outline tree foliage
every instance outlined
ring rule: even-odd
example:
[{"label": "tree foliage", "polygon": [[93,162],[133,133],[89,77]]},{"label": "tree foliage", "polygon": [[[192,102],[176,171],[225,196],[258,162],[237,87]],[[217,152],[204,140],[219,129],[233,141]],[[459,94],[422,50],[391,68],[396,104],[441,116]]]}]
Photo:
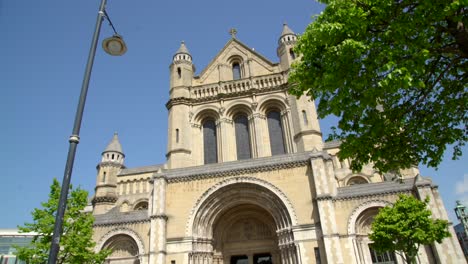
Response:
[{"label": "tree foliage", "polygon": [[[60,250],[58,256],[57,263],[84,263],[89,264],[102,263],[106,257],[111,253],[107,249],[97,253],[94,252],[95,243],[92,239],[92,230],[94,219],[93,214],[84,213],[83,210],[87,204],[88,192],[79,188],[73,190],[70,186],[71,190],[68,199],[66,212],[64,216],[63,231],[60,242]],[[41,204],[42,208],[36,208],[32,213],[33,223],[26,223],[19,227],[20,232],[35,232],[39,234],[33,238],[31,245],[17,248],[17,254],[20,259],[32,264],[40,264],[47,263],[54,227],[56,213],[58,206],[61,188],[58,181],[55,178],[50,188],[50,192],[48,201]]]},{"label": "tree foliage", "polygon": [[373,241],[372,248],[380,252],[390,251],[400,253],[408,263],[415,263],[415,258],[421,245],[428,245],[436,242],[441,243],[442,239],[450,236],[448,229],[448,220],[431,219],[431,211],[426,208],[430,198],[426,198],[423,202],[411,196],[405,195],[401,195],[393,206],[388,206],[381,209],[375,218],[372,224],[372,232],[368,237]]},{"label": "tree foliage", "polygon": [[329,114],[339,117],[338,125],[330,139],[342,140],[340,159],[351,158],[353,170],[360,170],[363,164],[373,162],[376,168],[383,172],[411,167],[421,162],[429,166],[437,167],[447,146],[453,144],[453,159],[462,155],[461,147],[467,142],[468,104],[467,88],[468,44],[468,0],[417,1],[409,0],[319,0],[327,5],[325,9],[299,38],[295,51],[302,56],[294,66],[289,80],[293,83],[289,93],[297,96],[308,95],[318,100],[318,114],[321,119]]}]

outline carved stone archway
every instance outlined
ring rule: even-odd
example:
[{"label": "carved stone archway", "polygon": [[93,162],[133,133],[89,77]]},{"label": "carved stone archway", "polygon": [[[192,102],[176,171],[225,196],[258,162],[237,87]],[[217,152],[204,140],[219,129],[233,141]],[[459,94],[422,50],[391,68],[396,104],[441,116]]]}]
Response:
[{"label": "carved stone archway", "polygon": [[271,184],[261,180],[249,177],[236,177],[220,183],[215,187],[207,191],[195,205],[193,214],[189,222],[188,231],[193,240],[192,251],[189,255],[191,264],[207,263],[220,264],[229,264],[233,257],[239,256],[249,258],[250,263],[259,256],[268,256],[273,259],[275,263],[286,263],[294,264],[299,263],[299,256],[294,241],[292,229],[295,216],[291,206],[282,192]]},{"label": "carved stone archway", "polygon": [[112,251],[111,255],[107,259],[106,257],[105,263],[114,264],[138,264],[143,263],[142,258],[144,254],[144,249],[142,241],[140,237],[132,230],[125,228],[118,228],[120,229],[115,229],[109,232],[101,238],[96,248],[97,250],[104,249],[111,249]]}]

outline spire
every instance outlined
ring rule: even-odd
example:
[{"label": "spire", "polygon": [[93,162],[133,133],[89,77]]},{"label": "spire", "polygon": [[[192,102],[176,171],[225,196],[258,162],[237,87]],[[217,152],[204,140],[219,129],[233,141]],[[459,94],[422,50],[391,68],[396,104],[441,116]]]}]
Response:
[{"label": "spire", "polygon": [[124,154],[122,148],[121,144],[119,141],[118,137],[118,133],[116,131],[112,139],[106,148],[103,153],[110,152],[117,152],[123,154]]},{"label": "spire", "polygon": [[187,48],[184,41],[182,41],[180,47],[177,51],[176,54],[184,53],[190,55],[190,53]]},{"label": "spire", "polygon": [[281,34],[281,38],[282,37],[286,35],[295,35],[295,33],[288,27],[287,23],[283,23],[283,29]]}]

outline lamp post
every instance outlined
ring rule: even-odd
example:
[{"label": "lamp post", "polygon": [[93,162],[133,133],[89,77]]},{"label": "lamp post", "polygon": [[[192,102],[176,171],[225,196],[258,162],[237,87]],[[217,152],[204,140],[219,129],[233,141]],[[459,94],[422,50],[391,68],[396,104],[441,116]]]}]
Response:
[{"label": "lamp post", "polygon": [[119,56],[124,54],[127,49],[122,37],[117,33],[105,10],[106,0],[101,0],[101,2],[97,18],[95,29],[92,40],[86,67],[82,84],[80,96],[76,112],[72,134],[69,139],[69,147],[60,196],[59,203],[55,220],[55,224],[49,253],[48,264],[56,264],[59,248],[60,238],[62,233],[64,213],[65,213],[69,188],[76,151],[77,146],[79,142],[79,135],[84,109],[89,83],[94,60],[102,22],[105,17],[108,20],[114,31],[114,36],[104,40],[103,45],[104,50],[110,55]]}]

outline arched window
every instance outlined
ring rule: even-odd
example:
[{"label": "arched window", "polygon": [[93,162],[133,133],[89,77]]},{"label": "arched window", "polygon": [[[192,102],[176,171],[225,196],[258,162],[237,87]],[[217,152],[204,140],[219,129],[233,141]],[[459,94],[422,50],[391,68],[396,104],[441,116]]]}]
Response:
[{"label": "arched window", "polygon": [[179,143],[179,129],[176,129],[176,143]]},{"label": "arched window", "polygon": [[269,132],[271,152],[272,155],[284,154],[285,152],[285,147],[284,143],[283,130],[281,122],[281,117],[280,112],[276,111],[270,111],[267,115],[268,128]]},{"label": "arched window", "polygon": [[361,177],[357,176],[355,176],[348,180],[348,184],[346,185],[352,185],[363,184],[367,184],[368,182],[368,181]]},{"label": "arched window", "polygon": [[103,172],[102,181],[102,182],[106,182],[106,172]]},{"label": "arched window", "polygon": [[289,51],[292,61],[293,60],[296,58],[295,54],[293,49],[291,48]]},{"label": "arched window", "polygon": [[247,116],[243,115],[239,115],[234,118],[235,130],[236,141],[237,157],[238,160],[251,158],[250,140],[248,120]]},{"label": "arched window", "polygon": [[178,78],[181,78],[181,69],[179,66],[177,69]]},{"label": "arched window", "polygon": [[308,125],[308,123],[307,114],[305,110],[303,110],[302,113],[304,125]]},{"label": "arched window", "polygon": [[210,119],[207,119],[203,124],[203,137],[204,147],[203,145],[204,153],[204,164],[215,163],[217,162],[217,142],[216,125],[214,120]]},{"label": "arched window", "polygon": [[148,202],[146,201],[143,201],[139,202],[139,203],[135,205],[134,209],[135,211],[140,210],[147,210],[148,208]]},{"label": "arched window", "polygon": [[233,80],[237,80],[241,78],[241,73],[240,64],[236,62],[232,64],[233,78]]}]

